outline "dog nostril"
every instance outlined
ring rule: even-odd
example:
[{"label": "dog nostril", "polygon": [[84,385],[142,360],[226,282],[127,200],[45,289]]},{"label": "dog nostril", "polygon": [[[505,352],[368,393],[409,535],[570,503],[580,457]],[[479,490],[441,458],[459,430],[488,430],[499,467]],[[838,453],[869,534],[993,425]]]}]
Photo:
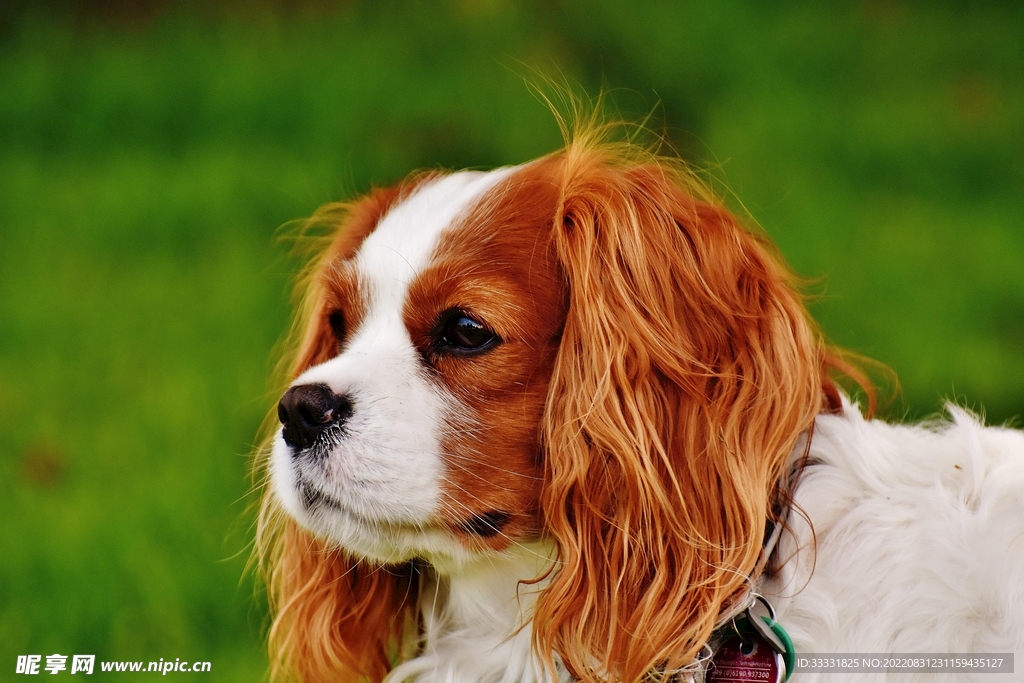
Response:
[{"label": "dog nostril", "polygon": [[350,397],[336,395],[326,384],[311,384],[293,387],[284,393],[278,405],[278,416],[283,426],[283,439],[291,446],[304,449],[312,445],[318,435],[330,426],[343,423],[351,415],[352,406]]},{"label": "dog nostril", "polygon": [[322,411],[316,409],[312,409],[304,405],[299,407],[299,411],[302,419],[310,424],[327,424],[334,420],[335,410],[332,408],[328,408]]}]

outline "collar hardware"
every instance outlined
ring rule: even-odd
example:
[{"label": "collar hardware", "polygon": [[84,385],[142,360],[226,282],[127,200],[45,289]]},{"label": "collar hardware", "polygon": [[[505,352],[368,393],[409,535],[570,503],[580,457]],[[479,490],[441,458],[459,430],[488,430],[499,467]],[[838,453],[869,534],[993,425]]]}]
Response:
[{"label": "collar hardware", "polygon": [[762,596],[755,594],[746,610],[734,617],[716,632],[712,640],[718,644],[705,672],[704,683],[749,683],[753,681],[764,681],[768,683],[784,683],[791,675],[795,662],[795,650],[791,639],[786,631],[775,619],[774,611],[769,602]]}]

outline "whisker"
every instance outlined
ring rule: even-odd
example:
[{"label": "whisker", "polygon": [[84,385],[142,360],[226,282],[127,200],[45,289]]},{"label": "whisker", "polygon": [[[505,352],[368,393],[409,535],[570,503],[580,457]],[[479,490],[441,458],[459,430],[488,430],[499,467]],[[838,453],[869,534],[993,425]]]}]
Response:
[{"label": "whisker", "polygon": [[[476,465],[482,465],[499,472],[534,481],[543,481],[543,477],[531,475],[507,468],[503,468],[488,462],[452,452],[443,452],[443,457],[466,462]],[[483,476],[463,464],[456,462],[452,462],[451,464],[461,470],[473,475],[482,481],[487,481]]]}]

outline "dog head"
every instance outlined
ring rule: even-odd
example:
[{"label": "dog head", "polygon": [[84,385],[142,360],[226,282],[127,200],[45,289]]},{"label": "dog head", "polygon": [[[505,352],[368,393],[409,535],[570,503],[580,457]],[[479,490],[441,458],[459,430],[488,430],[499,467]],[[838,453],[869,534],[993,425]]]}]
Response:
[{"label": "dog head", "polygon": [[707,640],[724,605],[737,596],[757,559],[775,487],[793,445],[821,407],[826,357],[790,276],[764,240],[745,230],[678,162],[581,135],[560,152],[524,165],[481,173],[424,174],[325,213],[337,230],[307,284],[307,313],[290,386],[278,405],[281,428],[273,437],[261,531],[275,620],[271,636],[275,665],[311,680],[365,676],[378,681],[389,667],[389,650],[415,622],[417,570],[449,573],[528,541],[546,542],[557,558],[533,612],[534,649],[542,662],[557,656],[578,679],[635,681],[653,668],[685,666]]}]

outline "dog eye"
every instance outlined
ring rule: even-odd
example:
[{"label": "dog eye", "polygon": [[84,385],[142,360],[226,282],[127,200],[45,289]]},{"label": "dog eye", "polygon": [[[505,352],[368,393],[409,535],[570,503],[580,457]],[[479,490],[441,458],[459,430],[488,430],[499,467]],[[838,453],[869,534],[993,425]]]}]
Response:
[{"label": "dog eye", "polygon": [[471,352],[477,352],[485,350],[495,345],[500,341],[499,337],[482,323],[461,311],[452,311],[443,321],[439,331],[438,342],[439,351]]},{"label": "dog eye", "polygon": [[337,310],[331,313],[328,317],[329,324],[338,342],[343,342],[347,331],[347,327],[344,315],[341,311]]}]

